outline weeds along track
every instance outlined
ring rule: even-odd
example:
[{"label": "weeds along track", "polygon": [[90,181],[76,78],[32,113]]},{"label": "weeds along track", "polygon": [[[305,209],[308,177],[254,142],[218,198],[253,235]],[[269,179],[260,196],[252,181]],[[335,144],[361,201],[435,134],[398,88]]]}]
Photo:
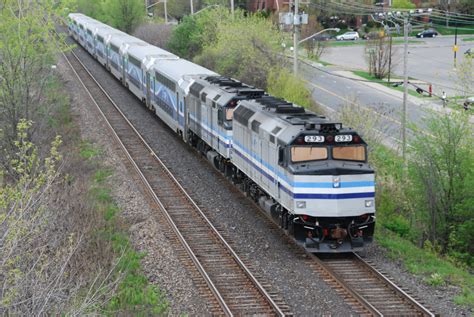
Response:
[{"label": "weeds along track", "polygon": [[97,107],[115,138],[139,176],[153,201],[161,213],[158,217],[165,217],[180,243],[186,251],[188,260],[199,273],[213,299],[209,305],[212,314],[229,316],[238,315],[251,315],[286,316],[291,315],[287,305],[278,297],[277,292],[268,291],[262,285],[254,276],[175,178],[120,110],[75,54],[71,52],[64,54],[66,60]]},{"label": "weeds along track", "polygon": [[352,297],[351,301],[362,315],[381,316],[437,316],[426,308],[407,292],[403,290],[355,253],[348,254],[331,254],[314,256],[314,260],[318,263],[318,267],[328,283],[333,284],[335,288]]}]

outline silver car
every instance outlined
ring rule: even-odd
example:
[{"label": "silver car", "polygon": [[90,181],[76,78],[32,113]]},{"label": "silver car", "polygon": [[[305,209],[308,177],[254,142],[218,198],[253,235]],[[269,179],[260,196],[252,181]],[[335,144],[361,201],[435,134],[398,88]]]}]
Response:
[{"label": "silver car", "polygon": [[358,40],[360,37],[358,33],[359,32],[354,31],[350,31],[340,35],[336,36],[336,39],[339,40]]}]

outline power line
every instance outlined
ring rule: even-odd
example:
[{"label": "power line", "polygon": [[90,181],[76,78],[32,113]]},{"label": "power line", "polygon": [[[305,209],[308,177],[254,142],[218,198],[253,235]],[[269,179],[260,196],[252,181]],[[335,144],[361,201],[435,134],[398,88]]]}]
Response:
[{"label": "power line", "polygon": [[[307,5],[315,7],[326,12],[331,11],[338,11],[334,13],[356,15],[369,16],[375,13],[382,13],[385,9],[380,7],[362,4],[343,2],[337,2],[327,1],[329,2],[319,0],[319,3],[311,3]],[[470,15],[465,15],[459,16],[458,14],[450,13],[449,12],[449,16],[439,14],[446,11],[435,10],[437,9],[431,9],[431,13],[436,19],[446,21],[451,21],[461,23],[467,23],[472,22],[474,25],[474,15],[471,20]],[[399,9],[389,8],[387,12],[413,13],[417,14],[419,9]]]}]

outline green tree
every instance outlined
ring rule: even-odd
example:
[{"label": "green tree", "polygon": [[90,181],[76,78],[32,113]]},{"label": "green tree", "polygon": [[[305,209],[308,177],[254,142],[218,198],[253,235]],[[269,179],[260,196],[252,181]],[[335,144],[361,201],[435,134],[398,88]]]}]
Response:
[{"label": "green tree", "polygon": [[281,48],[281,43],[285,42],[285,34],[279,32],[273,24],[271,20],[257,15],[245,15],[243,11],[236,10],[233,18],[229,16],[228,10],[225,14],[226,18],[221,20],[214,30],[210,30],[211,34],[215,34],[215,41],[208,41],[201,54],[194,59],[198,63],[219,73],[226,76],[232,76],[246,83],[265,89],[267,86],[267,78],[269,70],[274,66],[279,65],[283,66],[284,61],[279,55]]},{"label": "green tree", "polygon": [[141,0],[104,0],[102,8],[103,13],[105,22],[127,33],[131,33],[141,22],[144,18],[145,12],[144,2]]},{"label": "green tree", "polygon": [[174,29],[171,37],[167,45],[170,50],[181,57],[192,60],[195,56],[200,54],[205,46],[211,46],[216,40],[217,35],[216,31],[219,24],[224,23],[231,18],[229,11],[223,8],[211,8],[200,12],[196,15],[184,17],[182,22]]},{"label": "green tree", "polygon": [[106,0],[93,0],[95,1],[87,0],[77,0],[77,11],[82,13],[95,19],[105,22],[106,18],[106,17],[103,10],[104,6],[104,1]]},{"label": "green tree", "polygon": [[457,5],[456,7],[457,9],[460,13],[474,15],[474,2],[471,0],[460,0]]},{"label": "green tree", "polygon": [[397,9],[412,9],[416,8],[416,5],[409,0],[393,0],[392,3],[392,8]]},{"label": "green tree", "polygon": [[36,130],[29,130],[32,134],[42,127],[45,132],[45,123],[49,119],[54,103],[51,98],[47,98],[51,87],[51,79],[54,74],[54,67],[56,55],[61,47],[61,43],[53,34],[54,25],[53,16],[65,13],[65,5],[69,6],[70,2],[64,1],[61,6],[51,0],[37,1],[21,1],[5,0],[0,6],[0,148],[0,162],[9,170],[10,157],[14,152],[14,143],[17,133],[17,125],[21,119],[34,120],[36,124]]},{"label": "green tree", "polygon": [[[463,223],[468,223],[474,219],[474,208],[472,203],[474,198],[474,192],[472,188],[474,176],[474,158],[472,128],[466,115],[454,113],[440,116],[433,115],[426,123],[426,133],[417,133],[412,143],[410,165],[411,185],[413,197],[417,212],[415,220],[433,246],[438,246],[441,252],[446,253],[450,243],[453,239],[451,234],[460,230]],[[464,241],[466,237],[456,237]]]}]

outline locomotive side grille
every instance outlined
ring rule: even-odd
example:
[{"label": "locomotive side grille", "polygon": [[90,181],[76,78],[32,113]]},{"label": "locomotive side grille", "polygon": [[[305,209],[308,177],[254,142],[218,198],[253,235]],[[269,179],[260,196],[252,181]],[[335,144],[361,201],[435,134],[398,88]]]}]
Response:
[{"label": "locomotive side grille", "polygon": [[239,106],[234,112],[234,117],[233,119],[243,125],[246,126],[248,125],[248,121],[250,117],[252,117],[255,113],[254,111],[247,108],[243,106]]},{"label": "locomotive side grille", "polygon": [[190,86],[189,90],[191,94],[198,98],[200,97],[200,92],[204,87],[204,86],[196,82],[195,82]]}]

